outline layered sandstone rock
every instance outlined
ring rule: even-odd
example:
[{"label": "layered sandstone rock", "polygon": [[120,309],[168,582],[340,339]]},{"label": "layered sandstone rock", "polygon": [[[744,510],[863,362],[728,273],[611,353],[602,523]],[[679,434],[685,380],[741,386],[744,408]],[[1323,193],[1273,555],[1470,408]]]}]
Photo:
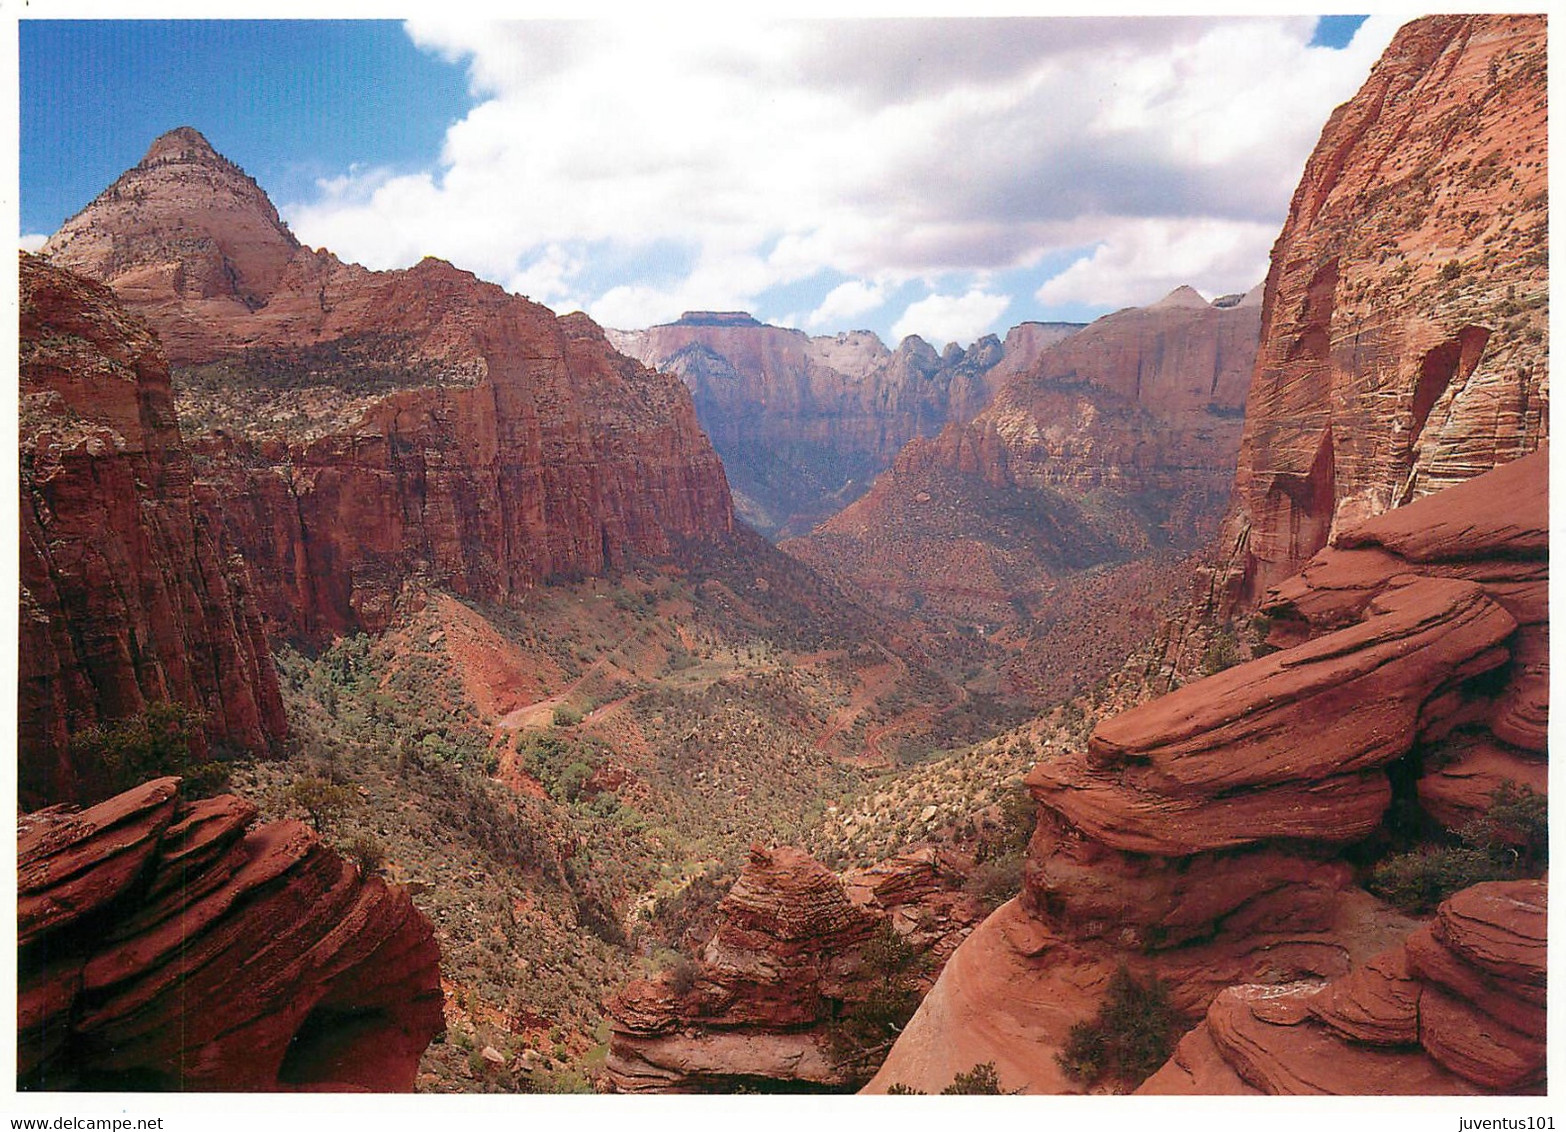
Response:
[{"label": "layered sandstone rock", "polygon": [[649,365],[679,375],[690,389],[699,418],[725,462],[742,517],[769,537],[801,534],[860,495],[908,440],[933,435],[949,422],[969,419],[989,402],[997,375],[1015,371],[1014,359],[1035,355],[1042,343],[1066,337],[1077,328],[1074,324],[1026,324],[1008,333],[1005,344],[989,335],[965,350],[952,343],[941,353],[914,335],[890,351],[873,332],[859,331],[819,337],[762,323],[739,313],[689,312],[677,322],[640,331],[609,331],[615,347]]},{"label": "layered sandstone rock", "polygon": [[178,796],[178,779],[157,779],[83,811],[58,807],[22,816],[18,826],[18,1086],[23,1088],[158,1089],[249,1091],[284,1089],[411,1090],[420,1054],[443,1026],[437,950],[430,927],[403,891],[362,875],[296,821],[251,828],[255,807],[231,795],[185,804]]},{"label": "layered sandstone rock", "polygon": [[608,1002],[613,1027],[606,1069],[611,1088],[623,1092],[713,1092],[744,1086],[841,1090],[864,1077],[831,1036],[832,1023],[878,990],[888,972],[873,969],[877,932],[887,927],[938,964],[979,917],[975,903],[954,889],[960,878],[930,853],[910,855],[840,879],[799,849],[753,847],[748,864],[719,907],[719,924],[696,966],[625,986]]},{"label": "layered sandstone rock", "polygon": [[1548,431],[1548,324],[1545,33],[1543,16],[1435,16],[1401,29],[1357,95],[1333,114],[1303,175],[1274,254],[1266,288],[1262,353],[1257,360],[1224,548],[1230,559],[1229,602],[1243,607],[1304,564],[1337,530],[1515,459],[1537,447]]},{"label": "layered sandstone rock", "polygon": [[19,790],[23,805],[79,799],[98,767],[75,765],[69,739],[84,729],[133,717],[152,704],[173,702],[194,710],[204,721],[193,737],[198,756],[210,745],[264,754],[281,741],[287,730],[274,668],[262,629],[251,573],[223,531],[215,496],[196,479],[176,421],[167,364],[145,322],[127,313],[107,288],[24,254],[20,263],[21,620],[19,654]]},{"label": "layered sandstone rock", "polygon": [[1146,1094],[1444,1094],[1521,1093],[1543,1091],[1545,1069],[1546,881],[1489,882],[1463,890],[1442,904],[1434,920],[1408,937],[1407,941],[1338,979],[1281,986],[1242,985],[1223,991],[1213,1002],[1203,1023],[1182,1040],[1172,1059],[1137,1091]]},{"label": "layered sandstone rock", "polygon": [[[1294,1026],[1324,977],[1348,976],[1344,955],[1368,961],[1401,919],[1352,886],[1354,871],[1337,853],[1350,843],[1374,846],[1393,807],[1406,830],[1426,818],[1456,830],[1483,810],[1501,783],[1545,788],[1541,687],[1546,686],[1547,450],[1353,527],[1265,601],[1281,649],[1108,719],[1095,728],[1085,751],[1046,759],[1026,779],[1044,812],[1030,844],[1023,895],[1015,907],[983,925],[959,950],[872,1086],[901,1082],[933,1091],[976,1061],[996,1060],[1013,1087],[1052,1091],[1069,1087],[1051,1060],[1074,1020],[1091,1012],[1082,994],[1129,952],[1144,969],[1168,979],[1187,1008],[1203,1011],[1222,986],[1210,977],[1243,957],[1266,957],[1264,987],[1225,993],[1177,1058],[1188,1075],[1234,1073],[1257,1090],[1307,1090],[1333,1058],[1334,1042],[1307,1027],[1277,1037],[1276,1072],[1245,1060],[1273,1025]],[[1487,991],[1452,974],[1427,1002],[1435,1020],[1419,1033],[1434,1061],[1409,1077],[1410,1088],[1507,1090],[1532,1084],[1528,1047],[1513,1035],[1543,1033],[1507,1007],[1477,1005]],[[1409,1022],[1395,962],[1377,960],[1334,993],[1359,995],[1339,1011],[1339,1028],[1359,1040],[1406,1045]],[[1407,1051],[1348,1057],[1337,1084],[1347,1091],[1372,1083]],[[1513,1030],[1487,1036],[1480,1051],[1436,1052],[1476,1026],[1473,1011],[1499,1015]],[[1444,939],[1466,930],[1466,897],[1442,911]],[[1429,972],[1444,961],[1412,936],[1408,962]],[[1310,986],[1273,989],[1308,974]]]},{"label": "layered sandstone rock", "polygon": [[411,579],[434,581],[464,595],[502,600],[552,576],[601,572],[642,556],[667,556],[681,539],[722,538],[732,528],[731,504],[721,464],[697,424],[689,397],[677,380],[650,371],[614,352],[597,326],[580,313],[563,318],[435,259],[404,271],[372,272],[296,244],[258,188],[189,129],[156,141],[146,158],[49,240],[45,255],[99,275],[149,319],[177,363],[181,414],[210,433],[199,442],[200,475],[217,487],[229,532],[256,572],[269,630],[304,637],[386,626],[402,586]]}]

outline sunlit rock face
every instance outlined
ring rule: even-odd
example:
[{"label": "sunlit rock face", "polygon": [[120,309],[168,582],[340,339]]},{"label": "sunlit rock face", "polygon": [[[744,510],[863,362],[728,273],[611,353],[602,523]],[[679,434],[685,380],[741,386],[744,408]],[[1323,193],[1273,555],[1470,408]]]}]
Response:
[{"label": "sunlit rock face", "polygon": [[1415,21],[1400,31],[1358,94],[1332,114],[1296,192],[1266,282],[1262,347],[1249,397],[1244,438],[1223,546],[1232,559],[1231,600],[1243,606],[1295,571],[1338,530],[1522,456],[1536,447],[1548,432],[1548,275],[1545,20],[1540,16],[1443,16]]}]

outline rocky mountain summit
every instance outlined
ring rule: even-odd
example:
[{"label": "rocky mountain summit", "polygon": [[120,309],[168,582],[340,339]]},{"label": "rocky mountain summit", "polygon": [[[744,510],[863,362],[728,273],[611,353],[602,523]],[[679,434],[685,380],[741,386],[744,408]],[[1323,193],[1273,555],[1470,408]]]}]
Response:
[{"label": "rocky mountain summit", "polygon": [[800,331],[763,324],[744,312],[695,312],[672,323],[637,331],[607,331],[616,348],[648,365],[679,375],[691,391],[699,418],[725,463],[741,517],[771,538],[801,534],[860,496],[904,444],[915,437],[933,435],[951,421],[967,420],[988,402],[998,382],[1041,343],[1062,339],[1079,328],[1074,324],[1022,324],[1001,340],[987,335],[965,350],[952,343],[939,352],[915,335],[889,350],[870,330],[811,337]]},{"label": "rocky mountain summit", "polygon": [[55,806],[18,820],[18,1084],[25,1089],[410,1090],[421,1052],[443,1028],[437,950],[430,926],[403,892],[345,862],[297,821],[251,828],[256,808],[231,794],[189,803],[181,799],[176,779],[164,777],[81,811]]},{"label": "rocky mountain summit", "polygon": [[435,259],[405,271],[371,272],[296,244],[254,184],[187,128],[159,138],[145,158],[53,237],[43,251],[51,261],[97,275],[152,324],[174,363],[180,413],[198,437],[199,476],[217,487],[227,532],[255,572],[268,631],[299,639],[385,626],[405,581],[426,578],[463,594],[503,601],[550,577],[598,573],[637,557],[669,556],[682,539],[723,539],[732,528],[732,510],[722,466],[696,421],[689,396],[677,380],[645,369],[614,352],[598,327],[580,313],[563,318]]}]

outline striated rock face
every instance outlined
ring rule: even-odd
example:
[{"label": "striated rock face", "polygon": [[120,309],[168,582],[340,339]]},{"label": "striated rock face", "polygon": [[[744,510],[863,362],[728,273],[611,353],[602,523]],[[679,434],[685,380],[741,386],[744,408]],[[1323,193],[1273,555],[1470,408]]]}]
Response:
[{"label": "striated rock face", "polygon": [[1434,16],[1403,27],[1354,99],[1334,112],[1303,175],[1273,257],[1265,291],[1263,347],[1256,364],[1224,548],[1230,558],[1229,601],[1242,607],[1294,572],[1338,530],[1517,458],[1538,446],[1548,430],[1548,325],[1545,26],[1543,16]]},{"label": "striated rock face", "polygon": [[1242,985],[1225,990],[1215,998],[1202,1024],[1183,1038],[1172,1059],[1137,1091],[1146,1094],[1463,1094],[1543,1092],[1545,1070],[1546,928],[1547,884],[1543,880],[1482,883],[1459,892],[1441,905],[1434,920],[1409,936],[1406,942],[1335,980],[1276,986]]},{"label": "striated rock face", "polygon": [[109,289],[24,254],[20,260],[19,409],[21,460],[21,606],[18,685],[19,792],[23,806],[80,798],[96,768],[74,765],[69,737],[87,727],[135,716],[150,704],[175,701],[202,714],[204,725],[195,737],[198,753],[208,743],[263,754],[285,737],[287,724],[249,570],[224,533],[214,493],[194,481],[192,462],[176,422],[167,364],[146,324],[123,309]]},{"label": "striated rock face", "polygon": [[698,964],[683,976],[679,971],[626,985],[608,1003],[613,1027],[606,1070],[610,1087],[619,1092],[717,1092],[743,1085],[840,1091],[862,1078],[832,1041],[829,1026],[847,1010],[876,992],[884,975],[872,967],[878,927],[888,925],[916,951],[942,962],[979,917],[978,905],[955,889],[960,880],[931,853],[907,855],[840,879],[799,849],[753,847],[749,862],[719,908],[719,923]]},{"label": "striated rock face", "polygon": [[18,826],[18,1087],[26,1089],[161,1089],[251,1091],[282,1089],[411,1090],[420,1053],[443,1027],[437,948],[430,928],[403,891],[362,875],[296,821],[251,828],[255,807],[231,795],[185,804],[178,796],[178,778],[155,780],[81,812],[58,807],[22,816]]},{"label": "striated rock face", "polygon": [[[1352,885],[1354,871],[1338,854],[1351,843],[1373,848],[1391,812],[1406,829],[1427,820],[1456,829],[1485,809],[1496,786],[1507,780],[1545,790],[1547,448],[1531,456],[1353,527],[1264,601],[1280,649],[1101,722],[1083,751],[1045,760],[1025,780],[1044,811],[1029,848],[1022,898],[976,931],[956,954],[871,1087],[900,1082],[932,1090],[975,1062],[996,1059],[1015,1086],[1044,1091],[1069,1088],[1050,1059],[1074,1021],[1092,1012],[1080,988],[1102,982],[1118,954],[1169,980],[1186,1008],[1204,1011],[1220,989],[1212,974],[1252,961],[1266,976],[1213,1002],[1206,1026],[1176,1055],[1187,1074],[1224,1073],[1274,1026],[1294,1027],[1322,978],[1349,976],[1345,956],[1368,962],[1400,920]],[[1427,1003],[1461,1021],[1420,1023],[1419,1039],[1436,1061],[1407,1082],[1411,1090],[1516,1089],[1535,1080],[1520,1068],[1509,1078],[1495,1065],[1526,1062],[1510,1035],[1486,1053],[1436,1053],[1445,1035],[1476,1031],[1472,1011],[1488,1012],[1454,974]],[[1333,1045],[1312,1029],[1288,1029],[1276,1071],[1237,1069],[1241,1080],[1266,1091],[1305,1091],[1317,1057],[1331,1061]],[[1371,1004],[1359,1009],[1367,1041],[1408,1044],[1407,1023]],[[1368,1054],[1338,1081],[1350,1092],[1405,1054]],[[1416,935],[1408,962],[1432,971],[1440,956],[1426,958]],[[1305,974],[1310,988],[1275,989]],[[1447,909],[1443,939],[1460,930]],[[1364,1001],[1403,992],[1371,988]],[[1487,1067],[1460,1066],[1471,1055]]]},{"label": "striated rock face", "polygon": [[[980,625],[993,640],[1000,633],[1031,654],[1011,679],[1045,700],[1061,697],[1118,664],[1157,624],[1151,612],[1184,573],[1133,567],[1114,577],[1103,567],[1189,553],[1213,533],[1227,501],[1259,321],[1258,294],[1220,308],[1183,287],[1158,304],[1109,315],[1063,341],[1033,349],[1030,367],[1007,380],[990,406],[971,420],[907,445],[864,497],[785,550],[830,574],[848,578],[893,608]],[[1097,605],[1115,601],[1150,613],[1106,624]],[[1078,585],[1092,591],[1092,601],[1077,597]],[[1020,345],[1007,364],[1031,352]],[[1067,653],[1076,664],[1051,659]]]},{"label": "striated rock face", "polygon": [[1078,328],[1075,324],[1024,324],[1009,333],[1004,344],[989,335],[964,351],[954,344],[941,353],[914,335],[890,351],[873,332],[860,331],[820,337],[767,325],[739,313],[689,312],[677,322],[640,331],[608,331],[613,345],[648,365],[679,375],[692,392],[698,416],[725,463],[742,517],[764,534],[777,537],[801,534],[860,495],[909,439],[935,434],[951,420],[967,420],[990,400],[997,379],[1015,369],[1012,356],[1029,357],[1044,343],[1066,337]]},{"label": "striated rock face", "polygon": [[258,188],[189,129],[160,137],[146,158],[48,241],[46,256],[97,274],[152,323],[177,365],[181,415],[208,434],[199,443],[199,474],[217,488],[229,534],[255,570],[268,629],[301,638],[384,626],[404,582],[429,579],[465,595],[501,600],[553,575],[598,573],[640,556],[667,556],[681,539],[723,538],[733,523],[724,473],[679,382],[621,357],[585,315],[561,317],[432,258],[406,271],[372,272],[295,244]]}]

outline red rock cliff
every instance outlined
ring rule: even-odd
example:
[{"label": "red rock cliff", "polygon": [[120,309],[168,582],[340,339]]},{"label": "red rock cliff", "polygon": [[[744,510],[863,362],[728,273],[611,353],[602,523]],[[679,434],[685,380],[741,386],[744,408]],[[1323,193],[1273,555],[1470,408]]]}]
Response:
[{"label": "red rock cliff", "polygon": [[1508,461],[1536,448],[1548,429],[1546,34],[1544,16],[1432,16],[1401,29],[1357,95],[1333,113],[1304,172],[1274,252],[1265,290],[1263,346],[1256,365],[1224,547],[1232,559],[1231,600],[1246,604],[1300,567],[1337,530]]},{"label": "red rock cliff", "polygon": [[287,733],[276,675],[262,629],[251,574],[225,536],[212,493],[193,482],[192,464],[176,423],[167,365],[146,323],[126,312],[107,288],[23,254],[20,265],[21,618],[19,662],[19,782],[24,806],[76,798],[92,768],[72,765],[69,736],[86,727],[135,715],[151,703],[171,700],[203,715],[205,729],[195,740],[264,753]]},{"label": "red rock cliff", "polygon": [[725,462],[744,518],[764,534],[782,536],[801,534],[861,494],[908,440],[937,433],[950,421],[966,421],[988,403],[999,374],[1012,371],[1001,360],[1074,332],[1074,324],[1028,324],[1011,331],[1005,344],[987,336],[965,351],[952,344],[942,353],[912,335],[891,351],[869,330],[811,338],[801,331],[765,325],[747,316],[693,312],[674,323],[637,331],[610,331],[611,341],[633,357],[681,376],[691,391],[701,420]]},{"label": "red rock cliff", "polygon": [[443,1025],[437,949],[431,928],[404,891],[363,876],[297,821],[251,827],[256,809],[232,794],[186,804],[178,797],[178,778],[157,779],[80,812],[58,807],[23,816],[18,821],[18,1086],[24,1089],[272,1091],[278,1089],[411,1091],[419,1057]]},{"label": "red rock cliff", "polygon": [[463,594],[503,599],[553,575],[597,573],[638,556],[667,556],[680,540],[723,537],[733,522],[722,466],[697,423],[689,396],[677,380],[646,369],[616,353],[586,315],[561,317],[435,259],[405,271],[374,273],[296,244],[258,188],[190,129],[160,137],[144,160],[51,238],[45,254],[101,276],[152,323],[177,363],[181,414],[211,433],[200,442],[200,474],[218,487],[230,533],[256,572],[270,629],[298,636],[383,627],[405,580],[430,579]]},{"label": "red rock cliff", "polygon": [[[1227,499],[1259,321],[1257,294],[1219,306],[1182,287],[1156,305],[1113,313],[1061,341],[1030,351],[1022,341],[995,370],[1033,358],[974,419],[908,444],[866,495],[803,538],[782,543],[784,550],[898,608],[983,625],[987,634],[1012,633],[1030,642],[1011,678],[1044,699],[1061,698],[1114,668],[1157,625],[1152,612],[1185,573],[1151,559],[1191,551],[1215,531]],[[1149,613],[1106,620],[1100,608],[1108,600]],[[1132,563],[1122,571],[1083,572],[1110,563]],[[1078,597],[1076,585],[1095,587]]]}]

